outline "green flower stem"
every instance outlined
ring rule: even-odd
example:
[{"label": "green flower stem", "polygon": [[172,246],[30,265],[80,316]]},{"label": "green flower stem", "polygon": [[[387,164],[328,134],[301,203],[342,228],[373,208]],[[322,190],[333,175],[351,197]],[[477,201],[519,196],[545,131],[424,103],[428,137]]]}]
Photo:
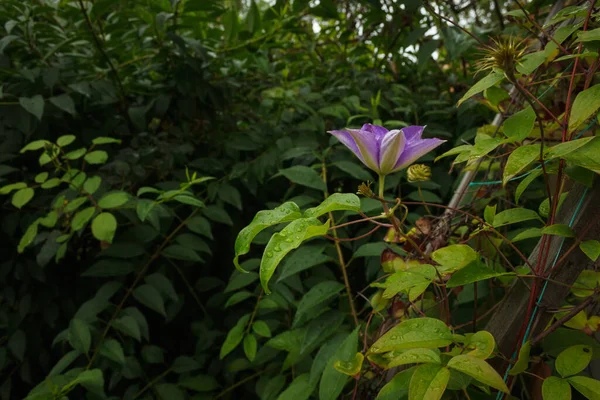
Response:
[{"label": "green flower stem", "polygon": [[383,200],[384,198],[384,189],[385,179],[385,175],[379,175],[379,198]]}]

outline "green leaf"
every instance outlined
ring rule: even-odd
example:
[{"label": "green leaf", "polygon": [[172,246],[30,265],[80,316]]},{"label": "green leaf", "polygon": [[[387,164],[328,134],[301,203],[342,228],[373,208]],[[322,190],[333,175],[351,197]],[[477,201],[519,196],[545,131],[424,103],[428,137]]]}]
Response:
[{"label": "green leaf", "polygon": [[93,176],[95,177],[91,177],[86,180],[83,186],[84,191],[88,193],[89,194],[93,194],[96,192],[100,185],[102,180],[99,176]]},{"label": "green leaf", "polygon": [[497,205],[491,206],[492,205],[487,205],[484,211],[484,220],[491,225],[496,214]]},{"label": "green leaf", "polygon": [[527,370],[529,364],[530,358],[531,345],[531,341],[528,341],[520,347],[518,358],[517,361],[514,365],[509,371],[509,375],[515,376]]},{"label": "green leaf", "polygon": [[235,242],[235,253],[234,264],[238,270],[245,272],[239,264],[238,260],[239,256],[249,253],[251,242],[259,233],[268,227],[281,223],[296,220],[302,216],[299,208],[294,202],[287,202],[272,210],[264,210],[257,213],[250,224],[239,232]]},{"label": "green leaf", "polygon": [[546,150],[545,155],[545,159],[564,158],[569,155],[569,154],[586,145],[596,138],[594,137],[585,137],[558,144]]},{"label": "green leaf", "polygon": [[321,177],[314,169],[304,166],[297,165],[286,169],[280,170],[278,174],[274,176],[282,175],[294,183],[321,191],[325,191],[327,188]]},{"label": "green leaf", "polygon": [[108,155],[105,151],[97,150],[85,154],[84,159],[87,163],[94,165],[103,164],[108,160]]},{"label": "green leaf", "polygon": [[267,324],[263,321],[258,320],[260,321],[255,321],[252,326],[252,330],[257,334],[263,337],[267,337],[268,338],[272,336],[270,329]]},{"label": "green leaf", "polygon": [[69,152],[66,154],[65,154],[64,158],[70,160],[75,160],[80,158],[86,154],[87,150],[86,148],[79,148],[79,149]]},{"label": "green leaf", "polygon": [[571,132],[575,130],[596,112],[600,107],[600,84],[597,84],[579,93],[576,97],[571,108],[571,111],[569,119],[569,131]]},{"label": "green leaf", "polygon": [[441,399],[450,378],[450,372],[447,368],[440,365],[432,364],[425,364],[418,367],[415,371],[410,382],[408,400],[437,400]]},{"label": "green leaf", "polygon": [[44,98],[40,95],[36,95],[30,98],[24,97],[20,97],[19,100],[20,105],[28,112],[35,116],[39,120],[41,121],[44,111]]},{"label": "green leaf", "polygon": [[29,226],[20,240],[18,247],[18,253],[23,253],[24,249],[31,244],[37,235],[38,231],[39,220],[37,220]]},{"label": "green leaf", "polygon": [[91,392],[94,392],[100,394],[104,394],[104,379],[103,375],[102,370],[98,369],[92,369],[90,370],[85,370],[78,375],[76,382],[84,387]]},{"label": "green leaf", "polygon": [[222,345],[219,358],[222,359],[239,345],[243,338],[244,337],[245,327],[250,317],[248,314],[239,319],[235,326],[229,331],[225,340]]},{"label": "green leaf", "polygon": [[94,264],[82,273],[81,276],[86,277],[101,277],[124,276],[129,274],[133,272],[133,265],[130,263],[113,259],[102,259]]},{"label": "green leaf", "polygon": [[530,171],[526,177],[519,183],[515,191],[515,202],[518,203],[520,198],[530,184],[538,177],[543,173],[543,169],[535,169]]},{"label": "green leaf", "polygon": [[501,72],[493,72],[476,83],[469,89],[457,103],[457,107],[461,105],[465,101],[471,97],[493,86],[499,82],[504,78],[504,74]]},{"label": "green leaf", "polygon": [[277,400],[308,400],[315,387],[310,383],[310,374],[305,373],[296,377],[286,389],[278,396]]},{"label": "green leaf", "polygon": [[436,349],[417,348],[397,352],[397,351],[392,352],[385,356],[390,361],[383,368],[388,369],[398,366],[409,364],[431,363],[436,364],[441,364],[440,352]]},{"label": "green leaf", "polygon": [[239,210],[242,210],[242,200],[241,196],[239,192],[236,188],[231,185],[227,184],[223,184],[219,186],[218,195],[219,199],[233,206]]},{"label": "green leaf", "polygon": [[334,363],[334,368],[338,371],[346,375],[354,376],[360,373],[364,359],[364,355],[360,352],[357,352],[354,357],[348,361],[338,360]]},{"label": "green leaf", "polygon": [[71,222],[71,227],[73,231],[77,231],[81,229],[85,226],[95,213],[96,209],[95,207],[88,207],[77,213],[73,218]]},{"label": "green leaf", "polygon": [[575,345],[577,346],[572,346],[561,352],[558,356],[555,362],[555,367],[557,371],[563,378],[577,374],[586,368],[592,359],[592,349],[590,346],[582,345]]},{"label": "green leaf", "polygon": [[574,388],[588,399],[592,400],[596,400],[600,399],[600,381],[588,377],[582,376],[573,376],[566,379]]},{"label": "green leaf", "polygon": [[358,347],[358,339],[359,327],[357,327],[345,339],[335,353],[327,363],[322,374],[319,389],[319,400],[337,400],[349,378],[348,376],[336,370],[334,367],[335,362],[339,360],[349,360],[356,354]]},{"label": "green leaf", "polygon": [[553,235],[570,238],[575,237],[575,233],[573,231],[568,225],[564,224],[555,224],[553,225],[547,226],[541,229],[542,234]]},{"label": "green leaf", "polygon": [[498,213],[495,217],[493,226],[497,228],[503,226],[516,223],[532,220],[540,220],[538,213],[532,210],[523,208],[512,208]]},{"label": "green leaf", "polygon": [[91,334],[90,329],[87,323],[79,319],[75,318],[76,319],[72,319],[69,325],[68,336],[68,340],[72,347],[79,352],[83,354],[87,354],[90,348],[91,344]]},{"label": "green leaf", "polygon": [[489,332],[485,331],[479,331],[470,336],[465,345],[465,349],[469,350],[466,354],[484,360],[490,357],[494,351],[495,343],[494,337]]},{"label": "green leaf", "polygon": [[47,378],[54,376],[59,375],[77,359],[81,354],[78,350],[71,350],[62,357],[55,365],[48,374]]},{"label": "green leaf", "polygon": [[497,272],[491,269],[481,262],[472,262],[452,275],[446,286],[452,288],[466,285],[472,283],[497,277],[515,275],[511,272]]},{"label": "green leaf", "polygon": [[4,186],[0,189],[0,195],[2,195],[9,194],[11,191],[26,188],[27,184],[23,182],[17,182],[19,183],[15,183]]},{"label": "green leaf", "polygon": [[[205,203],[202,201],[190,195],[178,195],[174,197],[171,199],[181,203],[201,208],[205,208]],[[227,217],[228,222],[225,222],[231,225],[231,223],[229,223],[229,217]],[[218,221],[221,222],[223,221]]]},{"label": "green leaf", "polygon": [[91,226],[92,232],[95,238],[101,241],[105,241],[111,244],[116,231],[117,225],[117,220],[112,214],[107,212],[104,212],[97,215],[94,219]]},{"label": "green leaf", "polygon": [[179,260],[186,261],[202,262],[203,260],[195,251],[191,249],[178,244],[174,244],[165,248],[161,253],[165,257]]},{"label": "green leaf", "polygon": [[386,385],[382,387],[377,396],[376,400],[404,400],[408,395],[410,382],[412,377],[414,373],[418,367],[413,367],[406,370],[400,372],[395,375]]},{"label": "green leaf", "polygon": [[510,393],[510,392],[503,379],[488,363],[481,359],[468,355],[460,355],[454,357],[448,362],[447,367],[451,368],[470,376],[480,382],[506,393]]},{"label": "green leaf", "polygon": [[13,194],[11,202],[15,207],[20,209],[25,205],[33,198],[34,194],[34,189],[30,188],[23,188],[25,189],[21,189]]},{"label": "green leaf", "polygon": [[364,168],[358,164],[350,161],[339,161],[332,164],[334,166],[338,168],[352,177],[361,181],[365,182],[373,179],[372,175]]},{"label": "green leaf", "polygon": [[292,326],[294,328],[297,326],[298,322],[302,320],[304,314],[308,312],[313,308],[333,298],[337,297],[338,293],[344,289],[344,285],[336,281],[326,281],[318,283],[314,286],[303,296],[298,305]]},{"label": "green leaf", "polygon": [[92,143],[96,145],[110,144],[115,143],[120,144],[121,142],[121,140],[110,137],[98,137],[94,139],[93,138]]},{"label": "green leaf", "polygon": [[334,259],[322,253],[326,247],[322,246],[305,245],[292,252],[290,255],[286,257],[279,268],[280,274],[276,282],[280,282],[300,272],[325,263],[333,261]]},{"label": "green leaf", "polygon": [[564,159],[572,166],[578,166],[592,170],[596,172],[600,170],[600,160],[598,157],[600,150],[600,138],[593,136],[591,141],[564,156]]},{"label": "green leaf", "polygon": [[526,55],[522,57],[520,61],[517,65],[516,68],[519,73],[526,75],[533,73],[539,66],[543,64],[546,59],[546,53],[544,49],[540,51],[534,52]]},{"label": "green leaf", "polygon": [[213,376],[205,375],[190,376],[192,377],[183,378],[179,380],[178,385],[184,388],[192,390],[198,392],[209,392],[219,388],[219,383]]},{"label": "green leaf", "polygon": [[280,232],[273,235],[266,246],[261,262],[260,269],[260,277],[263,288],[267,294],[270,293],[268,283],[278,265],[285,256],[292,250],[300,246],[302,242],[314,237],[325,235],[329,229],[329,220],[324,225],[316,218],[301,218],[293,221]]},{"label": "green leaf", "polygon": [[360,212],[360,199],[354,194],[335,193],[330,196],[317,207],[307,209],[304,213],[304,217],[308,218],[313,217],[318,217],[333,211],[347,210],[351,211]]},{"label": "green leaf", "polygon": [[540,144],[533,144],[519,147],[512,152],[509,156],[503,172],[503,185],[505,185],[515,176],[519,174],[527,168],[532,163],[538,159],[540,155]]},{"label": "green leaf", "polygon": [[452,333],[442,321],[432,318],[415,318],[402,322],[391,329],[377,340],[369,349],[369,353],[382,353],[390,351],[417,348],[437,348],[449,345],[452,341]]},{"label": "green leaf", "polygon": [[160,293],[156,288],[149,284],[143,284],[135,289],[133,292],[133,296],[141,303],[166,317],[166,312],[163,299]]},{"label": "green leaf", "polygon": [[180,301],[176,291],[171,282],[166,276],[158,272],[153,274],[149,275],[144,278],[145,281],[155,287],[160,293],[165,295],[170,298],[175,302]]},{"label": "green leaf", "polygon": [[596,240],[587,240],[582,242],[581,242],[579,246],[582,251],[594,262],[597,260],[600,255],[600,241]]},{"label": "green leaf", "polygon": [[[536,115],[531,107],[528,107],[514,114],[505,121],[503,125],[503,132],[510,140],[520,142],[527,138],[533,129],[536,119]],[[539,153],[539,144],[538,146],[538,155]]]},{"label": "green leaf", "polygon": [[595,41],[600,40],[600,28],[596,28],[591,30],[578,32],[578,36],[576,41],[574,42],[582,42]]},{"label": "green leaf", "polygon": [[125,204],[129,199],[129,194],[125,192],[115,192],[104,195],[98,202],[98,206],[101,208],[107,209],[119,207]]},{"label": "green leaf", "polygon": [[34,179],[35,182],[40,184],[46,181],[48,177],[48,172],[44,172],[37,174]]},{"label": "green leaf", "polygon": [[253,294],[247,291],[241,291],[233,294],[227,301],[224,306],[226,308],[230,307],[243,301],[251,297],[253,297]]},{"label": "green leaf", "polygon": [[383,250],[388,249],[387,245],[383,242],[374,242],[372,243],[367,243],[359,247],[353,255],[353,258],[366,257],[380,257]]},{"label": "green leaf", "polygon": [[242,273],[235,271],[227,286],[224,290],[224,294],[233,291],[238,290],[249,285],[259,279],[258,274],[254,272]]},{"label": "green leaf", "polygon": [[140,329],[137,322],[133,317],[129,316],[124,316],[117,319],[113,322],[113,327],[121,332],[126,335],[134,338],[139,342],[141,342],[141,334]]},{"label": "green leaf", "polygon": [[244,352],[249,361],[253,362],[256,356],[257,348],[257,341],[255,336],[251,333],[244,337],[243,342],[243,346]]},{"label": "green leaf", "polygon": [[383,298],[390,299],[399,293],[420,285],[425,285],[425,288],[436,278],[437,274],[436,270],[433,266],[426,264],[422,264],[403,271],[396,272],[389,277],[388,278],[385,283],[385,290],[383,294]]},{"label": "green leaf", "polygon": [[[571,290],[574,295],[578,297],[587,297],[593,294],[593,290],[598,286],[600,286],[600,272],[592,270],[583,270],[579,275],[576,280]],[[590,289],[583,289],[588,288]]]},{"label": "green leaf", "polygon": [[[60,95],[49,98],[49,100],[52,104],[71,115],[76,115],[75,105],[71,97],[67,94],[62,94]],[[62,147],[63,145],[56,143]]]},{"label": "green leaf", "polygon": [[61,136],[57,139],[56,144],[61,147],[64,147],[72,143],[76,139],[75,135],[63,135],[65,136]]},{"label": "green leaf", "polygon": [[125,363],[125,358],[122,346],[117,340],[113,339],[106,339],[102,344],[99,349],[99,354],[105,357],[122,365],[126,364]]},{"label": "green leaf", "polygon": [[568,381],[554,376],[550,376],[543,381],[542,388],[542,394],[543,400],[571,400],[572,396],[571,389]]},{"label": "green leaf", "polygon": [[[437,268],[440,273],[450,273],[462,269],[474,261],[478,260],[479,256],[470,246],[458,244],[460,245],[451,245],[437,250],[432,253],[431,258],[437,263],[441,266]],[[497,217],[502,213],[495,216]]]},{"label": "green leaf", "polygon": [[590,170],[577,166],[570,166],[565,169],[565,173],[573,180],[582,184],[590,188],[592,187],[593,182],[595,174]]},{"label": "green leaf", "polygon": [[184,391],[174,384],[165,383],[161,383],[154,386],[154,390],[155,390],[159,399],[170,400],[185,400],[186,396]]}]

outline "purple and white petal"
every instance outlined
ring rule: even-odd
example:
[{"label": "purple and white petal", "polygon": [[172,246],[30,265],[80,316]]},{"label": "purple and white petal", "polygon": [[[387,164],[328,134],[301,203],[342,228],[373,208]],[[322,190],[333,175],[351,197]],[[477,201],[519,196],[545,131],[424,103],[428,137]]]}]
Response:
[{"label": "purple and white petal", "polygon": [[417,141],[413,141],[412,143],[407,141],[407,143],[402,154],[394,167],[393,172],[407,167],[413,163],[418,159],[429,152],[436,148],[447,141],[435,138],[434,138],[429,139],[421,139]]},{"label": "purple and white petal", "polygon": [[377,140],[374,134],[368,131],[352,129],[348,129],[346,130],[353,139],[356,144],[361,155],[360,159],[366,166],[379,173],[379,164],[378,164],[380,148],[380,144]]},{"label": "purple and white petal", "polygon": [[381,126],[370,124],[364,124],[361,129],[362,131],[366,131],[372,133],[375,137],[378,142],[381,142],[383,138],[389,131],[385,128]]},{"label": "purple and white petal", "polygon": [[408,126],[401,129],[404,132],[406,139],[409,143],[414,141],[421,140],[422,134],[425,128],[425,126]]},{"label": "purple and white petal", "polygon": [[339,141],[347,147],[364,163],[364,160],[358,147],[355,142],[353,138],[348,132],[347,130],[333,130],[328,132],[335,136]]},{"label": "purple and white petal", "polygon": [[405,149],[406,141],[404,134],[401,130],[392,130],[387,133],[382,140],[381,145],[379,164],[379,169],[381,174],[385,175],[393,171],[396,164]]}]

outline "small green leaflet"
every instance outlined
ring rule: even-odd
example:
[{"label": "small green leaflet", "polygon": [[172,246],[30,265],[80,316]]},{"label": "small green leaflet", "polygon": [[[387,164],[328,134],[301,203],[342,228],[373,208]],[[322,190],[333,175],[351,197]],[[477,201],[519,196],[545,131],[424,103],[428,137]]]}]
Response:
[{"label": "small green leaflet", "polygon": [[527,341],[520,349],[517,361],[514,365],[509,371],[509,375],[514,376],[519,374],[527,370],[529,364],[530,358],[531,345],[531,341]]},{"label": "small green leaflet", "polygon": [[597,260],[600,255],[600,242],[597,240],[587,240],[582,242],[581,242],[579,246],[582,251],[594,262]]},{"label": "small green leaflet", "polygon": [[243,338],[244,333],[244,329],[251,315],[247,314],[239,319],[235,326],[230,330],[221,348],[219,358],[222,359],[239,345]]},{"label": "small green leaflet", "polygon": [[258,212],[250,224],[239,232],[235,242],[235,257],[233,261],[237,269],[243,272],[248,272],[241,268],[238,260],[239,256],[249,253],[251,242],[260,232],[270,226],[276,225],[280,223],[292,221],[301,217],[302,215],[298,206],[292,202],[287,202],[272,210],[264,210]]},{"label": "small green leaflet", "polygon": [[568,382],[579,392],[589,399],[600,399],[600,381],[588,377],[582,376],[573,376],[568,378],[567,377]]},{"label": "small green leaflet", "polygon": [[334,367],[335,362],[341,360],[345,361],[354,357],[358,349],[358,339],[359,327],[356,327],[353,332],[348,335],[337,350],[334,355],[327,363],[323,371],[319,388],[319,400],[337,400],[349,378],[348,376],[336,370]]},{"label": "small green leaflet", "polygon": [[95,238],[101,241],[105,241],[111,244],[116,231],[117,225],[117,220],[111,213],[105,212],[101,213],[94,218],[91,229],[93,234]]},{"label": "small green leaflet", "polygon": [[263,288],[267,294],[270,293],[268,283],[275,270],[283,258],[292,250],[300,246],[302,242],[311,238],[325,235],[329,229],[330,224],[329,219],[324,225],[316,218],[301,218],[293,221],[280,232],[273,235],[267,245],[263,254],[260,267],[260,277]]},{"label": "small green leaflet", "polygon": [[494,338],[490,332],[484,331],[478,331],[469,337],[468,341],[465,344],[465,349],[469,351],[465,354],[484,360],[491,356],[494,350],[495,346],[495,342]]},{"label": "small green leaflet", "polygon": [[437,400],[441,399],[450,378],[450,370],[447,368],[437,364],[423,364],[417,368],[411,379],[409,387],[409,400],[421,400],[425,399],[430,400]]},{"label": "small green leaflet", "polygon": [[529,107],[514,114],[505,121],[503,125],[503,130],[505,134],[511,142],[514,141],[521,142],[530,134],[533,129],[536,118],[536,113]]},{"label": "small green leaflet", "polygon": [[474,261],[479,260],[479,255],[469,245],[456,244],[458,245],[452,245],[441,248],[435,251],[431,254],[431,258],[441,266],[437,268],[440,273],[448,273],[456,271],[465,267]]},{"label": "small green leaflet", "polygon": [[322,191],[325,191],[327,188],[320,175],[313,169],[309,167],[305,166],[298,165],[289,168],[280,170],[278,174],[274,176],[282,175],[294,183],[314,189]]},{"label": "small green leaflet", "polygon": [[304,313],[324,302],[336,297],[338,293],[344,289],[344,285],[336,281],[325,281],[317,284],[310,289],[302,298],[298,304],[292,327],[295,328],[298,321],[300,321]]},{"label": "small green leaflet", "polygon": [[457,103],[457,107],[461,105],[465,101],[474,95],[483,91],[496,84],[501,81],[504,77],[504,73],[500,72],[492,72],[491,74],[485,77],[473,85],[464,95]]},{"label": "small green leaflet", "polygon": [[559,354],[555,362],[555,369],[563,378],[577,374],[584,370],[588,365],[592,358],[592,347],[585,345],[576,345],[567,348]]},{"label": "small green leaflet", "polygon": [[511,272],[497,272],[491,269],[481,262],[475,261],[453,274],[447,284],[448,289],[468,284],[501,276],[509,276],[515,274]]},{"label": "small green leaflet", "polygon": [[383,353],[391,351],[415,348],[437,348],[449,345],[452,341],[452,333],[445,323],[435,318],[414,318],[402,322],[391,329],[377,340],[369,349],[369,353]]},{"label": "small green leaflet", "polygon": [[600,84],[597,84],[579,93],[575,99],[571,108],[571,111],[569,119],[569,131],[571,132],[578,128],[578,127],[595,113],[600,107]]},{"label": "small green leaflet", "polygon": [[540,155],[540,145],[538,144],[521,146],[514,150],[509,156],[506,163],[503,174],[503,185],[506,185],[510,180],[510,179],[519,174],[524,170],[532,163],[538,159]]},{"label": "small green leaflet", "polygon": [[550,376],[543,381],[542,388],[542,394],[543,400],[571,400],[571,388],[568,381],[564,379],[554,376]]},{"label": "small green leaflet", "polygon": [[541,220],[537,212],[529,209],[521,208],[513,208],[501,212],[496,215],[494,219],[493,227],[499,227],[507,225],[526,221],[531,220]]},{"label": "small green leaflet", "polygon": [[468,355],[460,355],[454,357],[448,362],[447,367],[451,368],[470,376],[480,382],[506,393],[510,393],[510,391],[502,378],[488,363],[481,359]]}]

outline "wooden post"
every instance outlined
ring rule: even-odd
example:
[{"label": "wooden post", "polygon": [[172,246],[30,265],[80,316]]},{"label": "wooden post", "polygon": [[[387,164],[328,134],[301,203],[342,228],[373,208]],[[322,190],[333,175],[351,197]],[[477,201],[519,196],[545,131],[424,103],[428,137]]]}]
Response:
[{"label": "wooden post", "polygon": [[[516,281],[485,328],[495,337],[500,352],[510,358],[515,347],[518,335],[522,327],[527,309],[530,291],[520,280]],[[581,240],[600,239],[600,188],[598,184],[589,189],[577,184],[572,187],[558,214],[556,223],[571,225],[577,237],[586,229],[587,231]],[[570,253],[567,257],[552,273],[551,279],[563,284],[549,282],[539,307],[537,321],[530,334],[529,339],[533,338],[545,328],[554,314],[547,312],[559,308],[569,292],[569,287],[563,285],[572,285],[583,270],[591,267],[594,263],[578,248]],[[565,239],[561,249],[562,237],[552,236],[548,260],[543,270],[551,268],[555,260],[562,257],[574,242],[574,239]],[[540,250],[540,241],[528,259],[533,266],[537,263]]]}]

